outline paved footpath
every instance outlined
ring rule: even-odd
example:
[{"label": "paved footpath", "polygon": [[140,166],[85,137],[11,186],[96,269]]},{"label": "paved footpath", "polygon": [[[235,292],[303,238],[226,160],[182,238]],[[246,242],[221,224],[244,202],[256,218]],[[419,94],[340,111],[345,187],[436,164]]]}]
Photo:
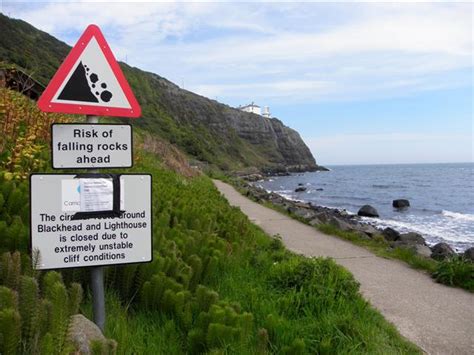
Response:
[{"label": "paved footpath", "polygon": [[474,354],[474,295],[466,291],[435,283],[427,274],[415,270],[400,262],[379,257],[364,249],[348,242],[322,233],[314,228],[252,201],[243,196],[228,184],[215,180],[215,184],[231,205],[237,206],[248,216],[251,221],[259,226],[270,235],[279,234],[287,248],[292,251],[307,256],[317,256],[330,257],[350,271],[359,282],[361,291],[365,298],[391,322],[398,328],[399,332],[429,354]]}]

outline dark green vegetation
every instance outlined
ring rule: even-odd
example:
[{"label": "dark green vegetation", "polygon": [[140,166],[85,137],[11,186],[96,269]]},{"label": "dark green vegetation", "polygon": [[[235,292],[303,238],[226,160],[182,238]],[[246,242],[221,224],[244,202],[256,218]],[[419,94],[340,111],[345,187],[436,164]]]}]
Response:
[{"label": "dark green vegetation", "polygon": [[[418,349],[402,338],[393,327],[360,296],[357,283],[346,270],[327,259],[308,259],[294,255],[285,250],[278,238],[270,238],[248,220],[238,209],[230,207],[206,176],[186,178],[161,166],[156,156],[137,148],[138,161],[133,171],[151,173],[153,177],[154,260],[150,263],[106,268],[107,317],[106,336],[117,341],[117,353],[125,354],[233,353],[237,354],[374,353],[419,353]],[[69,353],[70,349],[66,334],[68,316],[76,311],[83,288],[85,299],[80,306],[81,312],[91,317],[88,269],[71,269],[56,273],[32,272],[27,255],[28,233],[28,180],[23,179],[21,169],[34,170],[30,165],[11,166],[3,159],[0,177],[0,252],[22,252],[2,255],[10,261],[0,263],[0,345],[4,354],[25,353]],[[40,134],[29,143],[38,146],[35,157],[47,159],[47,145]],[[38,114],[33,106],[19,102],[14,105],[2,102],[2,118],[8,117],[17,105],[31,109],[31,115]],[[98,353],[106,353],[114,348],[113,343],[95,345]],[[37,169],[43,169],[50,164],[46,159]],[[26,130],[17,139],[34,133]],[[21,116],[14,123],[21,127]],[[16,95],[11,95],[16,100],[23,101]],[[50,349],[51,339],[56,348]],[[11,155],[3,154],[6,161]]]},{"label": "dark green vegetation", "polygon": [[[32,269],[30,259],[16,251],[12,253],[6,252],[1,255],[0,262],[0,354],[65,354],[73,352],[74,348],[67,337],[67,332],[71,315],[78,313],[83,294],[83,289],[79,283],[71,282],[66,288],[61,274],[53,271],[42,274],[37,273]],[[116,343],[112,341],[96,344],[99,349],[113,349]]]},{"label": "dark green vegetation", "polygon": [[[204,167],[217,168],[225,170],[244,170],[248,171],[261,170],[311,170],[318,169],[315,160],[297,132],[285,126],[278,119],[269,119],[240,111],[182,89],[162,77],[121,63],[122,68],[142,108],[142,118],[132,122],[152,134],[175,144]],[[66,44],[20,20],[12,20],[0,13],[0,63],[14,64],[22,68],[43,84],[47,84],[71,48]]]},{"label": "dark green vegetation", "polygon": [[461,256],[457,256],[444,261],[440,262],[437,266],[433,276],[437,281],[447,285],[456,286],[464,288],[469,291],[474,292],[474,263],[465,262]]}]

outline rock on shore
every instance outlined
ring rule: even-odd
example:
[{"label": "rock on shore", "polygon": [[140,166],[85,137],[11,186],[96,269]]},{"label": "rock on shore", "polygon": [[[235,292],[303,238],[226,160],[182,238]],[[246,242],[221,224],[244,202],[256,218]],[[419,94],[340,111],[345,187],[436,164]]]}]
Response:
[{"label": "rock on shore", "polygon": [[454,256],[455,254],[454,250],[446,243],[441,242],[435,245],[431,248],[432,252],[431,257],[438,260],[441,260]]},{"label": "rock on shore", "polygon": [[[299,202],[286,199],[276,193],[270,192],[253,185],[244,183],[243,187],[246,191],[246,195],[257,201],[267,201],[295,216],[299,219],[310,225],[315,226],[326,224],[331,225],[342,231],[349,231],[358,234],[361,239],[384,238],[393,249],[397,247],[411,250],[420,255],[427,258],[431,257],[439,260],[448,257],[455,255],[455,253],[450,246],[445,243],[440,243],[430,248],[422,235],[413,232],[405,233],[401,233],[389,227],[382,229],[367,222],[362,220],[360,216],[378,217],[379,215],[376,209],[369,205],[363,206],[359,211],[358,215],[350,214],[346,211],[314,205],[310,203]],[[470,248],[465,252],[464,257],[469,260],[474,258],[474,248]],[[296,190],[303,189],[300,185]]]}]

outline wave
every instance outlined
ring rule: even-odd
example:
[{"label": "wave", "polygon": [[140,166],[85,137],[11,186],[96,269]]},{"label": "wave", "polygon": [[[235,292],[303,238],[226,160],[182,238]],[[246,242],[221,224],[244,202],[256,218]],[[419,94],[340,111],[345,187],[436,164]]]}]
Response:
[{"label": "wave", "polygon": [[366,197],[351,196],[337,195],[326,195],[323,197],[330,199],[336,199],[346,201],[351,201],[349,200],[358,201],[371,201],[371,199]]},{"label": "wave", "polygon": [[375,220],[368,217],[362,217],[362,220],[373,223],[381,228],[390,227],[395,229],[401,233],[416,232],[424,236],[428,245],[432,246],[440,242],[447,242],[459,252],[461,252],[470,247],[473,246],[474,240],[474,236],[458,232],[458,231],[446,227],[445,223],[430,221],[401,221],[390,219],[381,219]]},{"label": "wave", "polygon": [[404,185],[400,185],[386,184],[388,185],[382,184],[373,184],[372,187],[375,188],[385,189],[394,188],[399,188],[403,189],[408,187]]},{"label": "wave", "polygon": [[444,210],[443,209],[442,214],[444,216],[457,220],[474,222],[474,214],[466,214],[455,212]]}]

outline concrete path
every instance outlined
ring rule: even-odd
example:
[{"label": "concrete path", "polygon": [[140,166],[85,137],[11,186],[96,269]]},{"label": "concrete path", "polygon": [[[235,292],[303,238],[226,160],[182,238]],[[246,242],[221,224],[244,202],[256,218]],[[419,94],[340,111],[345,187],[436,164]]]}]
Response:
[{"label": "concrete path", "polygon": [[391,322],[396,325],[401,334],[416,344],[429,354],[474,354],[474,295],[466,291],[437,284],[427,274],[414,270],[400,262],[379,257],[362,248],[340,239],[321,233],[316,229],[254,202],[244,197],[231,186],[215,179],[215,184],[231,205],[237,206],[248,216],[251,221],[259,226],[270,235],[279,234],[289,250],[308,256],[321,256],[334,258],[336,262],[348,269],[361,284],[360,289],[365,298]]}]

